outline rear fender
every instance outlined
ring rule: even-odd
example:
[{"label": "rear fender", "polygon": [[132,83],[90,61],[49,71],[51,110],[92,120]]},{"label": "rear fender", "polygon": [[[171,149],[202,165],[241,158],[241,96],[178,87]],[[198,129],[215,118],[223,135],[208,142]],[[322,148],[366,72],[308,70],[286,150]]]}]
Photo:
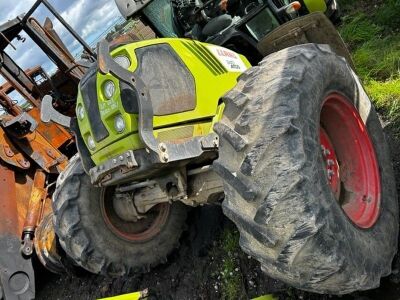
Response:
[{"label": "rear fender", "polygon": [[305,16],[297,18],[282,25],[274,30],[263,38],[259,43],[257,47],[259,51],[264,57],[270,54],[289,47],[301,44],[313,43],[320,44],[328,44],[336,54],[345,58],[350,65],[354,68],[354,65],[349,51],[339,33],[329,19],[322,12],[316,12]]}]

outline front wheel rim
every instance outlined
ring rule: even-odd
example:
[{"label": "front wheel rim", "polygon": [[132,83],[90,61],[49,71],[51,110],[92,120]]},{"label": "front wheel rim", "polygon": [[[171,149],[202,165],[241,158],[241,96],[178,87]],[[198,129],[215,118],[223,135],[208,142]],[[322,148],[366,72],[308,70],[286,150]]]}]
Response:
[{"label": "front wheel rim", "polygon": [[324,100],[321,112],[320,127],[320,141],[325,170],[330,188],[338,201],[347,217],[356,225],[361,228],[366,229],[373,227],[380,215],[381,189],[379,166],[374,148],[366,126],[355,106],[351,104],[347,98],[338,92],[332,92]]},{"label": "front wheel rim", "polygon": [[113,234],[120,238],[129,242],[138,243],[142,243],[150,240],[159,234],[166,224],[171,210],[171,205],[168,203],[162,203],[155,206],[146,214],[146,218],[133,222],[128,222],[121,219],[115,211],[112,203],[113,195],[115,188],[104,188],[101,193],[100,202],[102,216],[104,221]]}]

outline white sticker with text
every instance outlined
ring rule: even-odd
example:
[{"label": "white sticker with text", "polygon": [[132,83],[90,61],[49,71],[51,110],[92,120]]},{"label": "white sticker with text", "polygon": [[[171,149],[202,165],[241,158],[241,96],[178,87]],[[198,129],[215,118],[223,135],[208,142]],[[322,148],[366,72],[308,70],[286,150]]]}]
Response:
[{"label": "white sticker with text", "polygon": [[208,46],[208,48],[213,54],[223,65],[229,72],[243,72],[247,70],[248,68],[242,60],[238,54],[228,49],[216,46]]}]

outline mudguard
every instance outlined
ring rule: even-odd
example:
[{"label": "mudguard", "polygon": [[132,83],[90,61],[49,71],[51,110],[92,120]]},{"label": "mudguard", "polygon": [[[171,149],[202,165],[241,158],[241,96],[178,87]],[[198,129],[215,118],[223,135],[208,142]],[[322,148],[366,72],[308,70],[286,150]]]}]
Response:
[{"label": "mudguard", "polygon": [[327,17],[322,12],[317,12],[298,18],[281,25],[263,38],[256,47],[264,57],[270,54],[289,47],[301,44],[311,43],[322,44],[328,44],[336,54],[345,58],[354,69],[354,65],[349,50],[335,27]]}]

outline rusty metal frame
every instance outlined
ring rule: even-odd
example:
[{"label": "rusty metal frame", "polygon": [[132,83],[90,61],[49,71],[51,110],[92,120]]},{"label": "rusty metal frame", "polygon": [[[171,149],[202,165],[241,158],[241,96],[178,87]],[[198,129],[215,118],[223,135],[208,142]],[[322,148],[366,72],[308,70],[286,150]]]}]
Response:
[{"label": "rusty metal frame", "polygon": [[47,191],[45,187],[46,181],[46,174],[42,169],[37,169],[35,174],[34,181],[32,186],[30,198],[27,213],[25,219],[23,230],[23,241],[21,251],[24,255],[30,257],[33,253],[33,248],[34,250],[33,242],[35,231],[41,216],[41,212],[43,211],[44,202],[47,197]]},{"label": "rusty metal frame", "polygon": [[[61,95],[74,96],[77,91],[77,86],[86,69],[75,60],[55,31],[51,20],[47,18],[43,26],[31,16],[42,3],[55,18],[59,20],[83,47],[91,60],[95,62],[96,54],[46,0],[37,0],[27,14],[18,17],[0,26],[0,74],[8,81],[0,87],[0,104],[9,114],[0,124],[0,182],[1,186],[0,209],[0,294],[7,299],[33,299],[35,291],[34,284],[34,275],[30,257],[35,246],[40,260],[51,270],[57,272],[63,271],[57,255],[55,235],[51,223],[51,187],[56,177],[49,174],[58,174],[66,167],[68,160],[66,153],[67,146],[75,143],[70,131],[57,124],[51,123],[45,124],[40,119],[41,99],[50,92],[55,99],[54,103],[69,113],[74,115],[74,104],[64,103]],[[13,39],[21,40],[20,32],[25,32],[58,67],[58,72],[51,78],[39,67],[24,71],[4,50],[9,45],[13,46]],[[8,95],[15,90],[34,107],[25,113]],[[21,135],[14,134],[20,124],[27,121],[37,123]],[[46,80],[43,84],[36,82],[34,76],[40,73],[44,74]],[[29,114],[26,118],[18,118],[24,113]]]},{"label": "rusty metal frame", "polygon": [[22,20],[22,23],[26,23],[26,22],[41,4],[44,4],[46,7],[60,22],[72,35],[83,47],[87,53],[93,57],[94,58],[96,58],[96,54],[94,53],[90,47],[76,32],[64,19],[56,10],[47,0],[37,0],[30,10],[25,14]]},{"label": "rusty metal frame", "polygon": [[18,216],[17,197],[15,181],[16,180],[14,171],[1,164],[0,165],[0,181],[2,185],[2,192],[0,196],[1,217],[0,228],[0,280],[2,284],[3,293],[6,299],[33,299],[35,292],[34,274],[31,261],[26,259],[21,255],[15,255],[20,250],[20,234],[18,228]]}]

